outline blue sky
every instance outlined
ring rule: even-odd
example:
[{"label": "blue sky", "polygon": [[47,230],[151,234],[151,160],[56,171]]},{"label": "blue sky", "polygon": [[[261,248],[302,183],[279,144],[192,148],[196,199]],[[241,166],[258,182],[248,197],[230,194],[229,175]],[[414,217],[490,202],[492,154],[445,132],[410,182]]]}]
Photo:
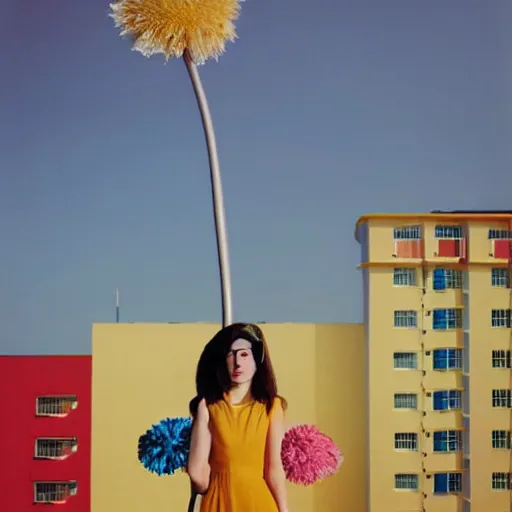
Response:
[{"label": "blue sky", "polygon": [[[200,68],[214,117],[222,167],[229,233],[236,320],[279,322],[361,322],[361,279],[356,269],[360,252],[352,234],[356,218],[365,212],[420,211],[442,208],[510,208],[512,123],[510,94],[512,78],[510,61],[512,6],[507,0],[429,1],[247,0],[238,23],[239,39],[219,61]],[[129,42],[120,38],[108,14],[108,2],[2,0],[1,18],[0,175],[0,354],[90,353],[91,323],[115,320],[115,287],[121,290],[121,320],[131,322],[220,321],[220,299],[207,158],[199,115],[183,63],[144,58],[130,50]]]}]

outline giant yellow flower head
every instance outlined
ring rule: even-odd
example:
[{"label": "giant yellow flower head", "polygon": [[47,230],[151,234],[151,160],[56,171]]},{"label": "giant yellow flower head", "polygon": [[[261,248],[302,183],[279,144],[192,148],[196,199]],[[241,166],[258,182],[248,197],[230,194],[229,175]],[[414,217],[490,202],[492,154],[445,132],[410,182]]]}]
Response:
[{"label": "giant yellow flower head", "polygon": [[238,18],[240,10],[239,0],[119,0],[111,5],[112,15],[117,27],[121,28],[121,36],[128,36],[134,41],[133,49],[140,52],[146,57],[160,53],[164,54],[166,60],[173,57],[180,58],[186,49],[196,64],[204,63],[209,58],[217,59],[225,50],[226,42],[235,40],[236,36],[234,21]]}]

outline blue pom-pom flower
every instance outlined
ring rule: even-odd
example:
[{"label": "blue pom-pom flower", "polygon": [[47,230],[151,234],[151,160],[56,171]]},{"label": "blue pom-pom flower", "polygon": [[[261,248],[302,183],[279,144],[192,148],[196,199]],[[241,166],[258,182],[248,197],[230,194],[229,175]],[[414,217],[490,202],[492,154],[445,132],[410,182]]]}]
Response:
[{"label": "blue pom-pom flower", "polygon": [[144,434],[139,438],[138,447],[138,459],[147,470],[160,476],[165,475],[173,475],[177,470],[185,468],[187,463],[190,447],[190,443],[192,424],[191,418],[178,417],[174,418],[167,418],[154,425]]}]

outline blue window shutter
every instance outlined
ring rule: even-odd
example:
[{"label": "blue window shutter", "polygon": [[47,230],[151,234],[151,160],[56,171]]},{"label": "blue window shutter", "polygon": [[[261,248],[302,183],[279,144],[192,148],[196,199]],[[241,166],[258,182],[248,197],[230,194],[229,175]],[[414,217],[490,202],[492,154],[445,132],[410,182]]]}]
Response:
[{"label": "blue window shutter", "polygon": [[438,350],[434,350],[433,361],[433,368],[438,370],[441,369],[447,369],[448,367],[448,360],[447,355],[448,357],[447,350],[445,349],[436,349]]},{"label": "blue window shutter", "polygon": [[446,473],[443,473],[439,474],[435,474],[434,477],[434,493],[447,493],[448,491],[448,474]]},{"label": "blue window shutter", "polygon": [[446,288],[446,284],[445,273],[444,269],[435,269],[433,273],[433,289],[436,290],[445,290]]},{"label": "blue window shutter", "polygon": [[439,452],[446,452],[448,447],[447,442],[447,437],[446,432],[434,432],[434,451]]},{"label": "blue window shutter", "polygon": [[447,311],[444,309],[438,309],[433,311],[433,328],[436,329],[446,329],[447,327]]},{"label": "blue window shutter", "polygon": [[435,391],[433,394],[433,409],[436,410],[442,410],[446,409],[446,400],[443,399],[444,397],[445,392],[441,391]]}]

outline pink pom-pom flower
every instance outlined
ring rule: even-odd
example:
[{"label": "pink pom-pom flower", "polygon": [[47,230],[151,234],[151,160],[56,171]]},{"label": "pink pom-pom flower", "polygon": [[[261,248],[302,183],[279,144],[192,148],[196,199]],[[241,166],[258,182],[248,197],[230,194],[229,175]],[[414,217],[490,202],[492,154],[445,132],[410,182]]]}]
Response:
[{"label": "pink pom-pom flower", "polygon": [[300,425],[290,428],[284,435],[281,448],[281,457],[287,480],[295,484],[309,486],[334,474],[338,471],[343,461],[343,455],[331,438],[320,432],[314,425]]}]

